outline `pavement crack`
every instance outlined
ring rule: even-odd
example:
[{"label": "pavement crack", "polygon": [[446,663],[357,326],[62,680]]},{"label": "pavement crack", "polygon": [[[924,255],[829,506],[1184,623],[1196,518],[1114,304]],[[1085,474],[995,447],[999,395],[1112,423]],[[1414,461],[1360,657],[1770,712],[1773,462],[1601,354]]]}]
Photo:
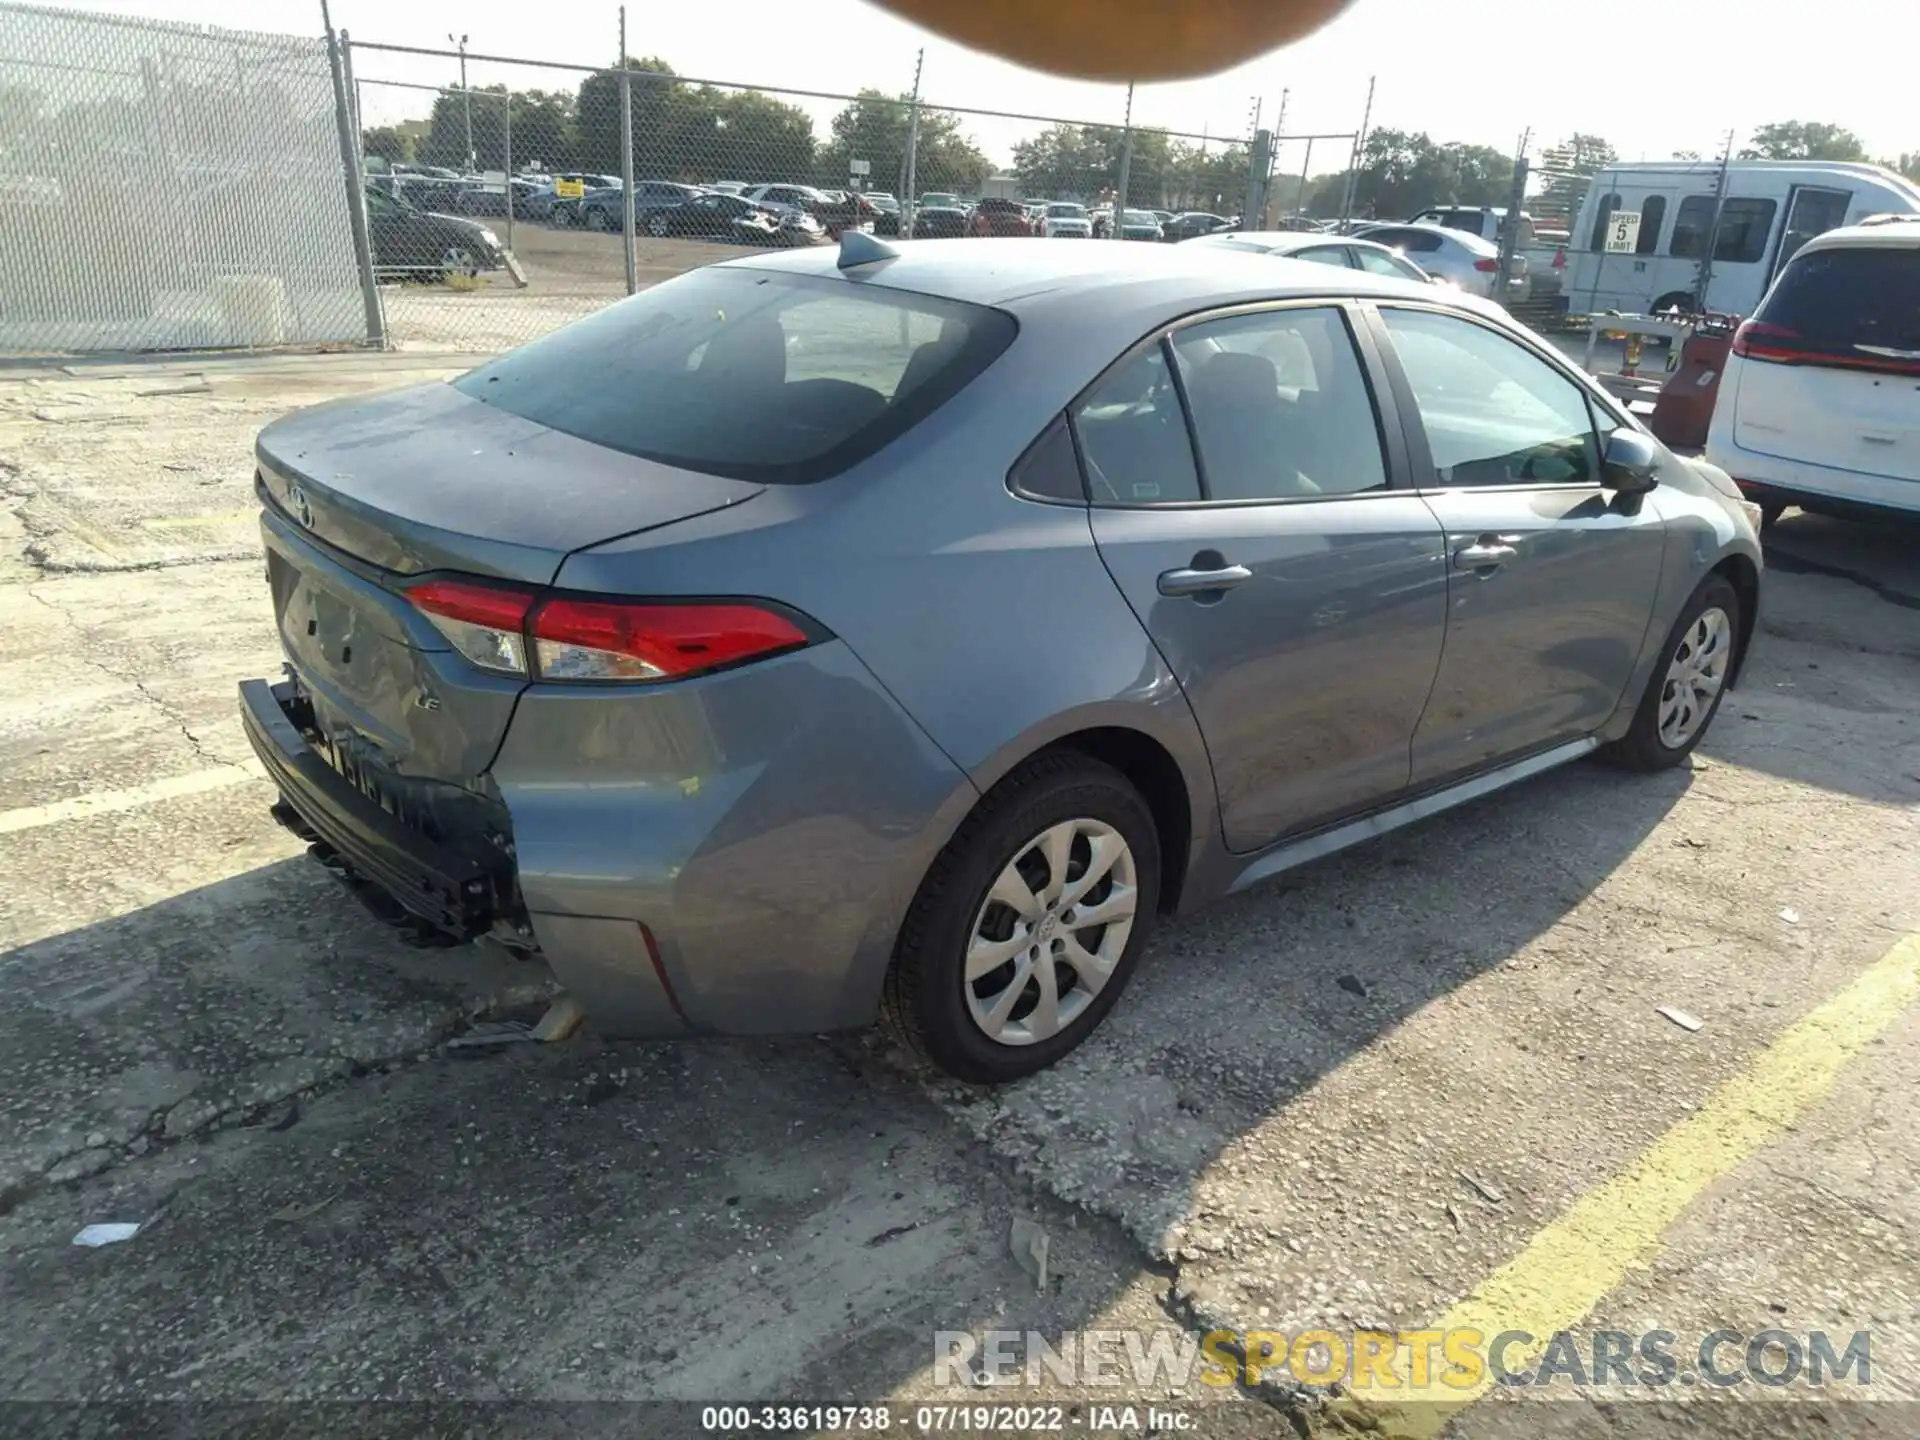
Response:
[{"label": "pavement crack", "polygon": [[[184,716],[173,706],[150,689],[146,681],[135,675],[125,673],[82,648],[76,654],[79,660],[117,683],[130,686],[137,694],[177,728],[197,757],[212,767],[237,763],[213,750],[194,732]],[[75,614],[72,609],[45,595],[30,584],[23,588],[28,596],[57,614],[87,642],[93,638],[93,630]]]}]

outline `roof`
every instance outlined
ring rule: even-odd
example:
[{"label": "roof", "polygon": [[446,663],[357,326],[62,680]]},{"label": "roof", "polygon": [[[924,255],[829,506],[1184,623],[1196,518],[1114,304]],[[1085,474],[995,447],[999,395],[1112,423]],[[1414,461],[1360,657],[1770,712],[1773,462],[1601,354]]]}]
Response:
[{"label": "roof", "polygon": [[1845,248],[1920,249],[1920,214],[1891,221],[1884,220],[1838,228],[1821,233],[1803,244],[1796,255],[1823,250]]},{"label": "roof", "polygon": [[[1842,173],[1911,191],[1917,188],[1897,172],[1871,162],[1845,162],[1801,158],[1797,159],[1733,159],[1726,162],[1730,172],[1749,172],[1811,170],[1827,173]],[[1596,180],[1600,175],[1618,172],[1647,172],[1682,175],[1699,175],[1717,173],[1721,163],[1717,160],[1668,160],[1664,161],[1616,161],[1595,172]]]},{"label": "roof", "polygon": [[[1406,281],[1210,245],[1190,243],[1152,246],[1118,241],[1071,244],[1049,239],[1011,237],[994,239],[916,240],[898,244],[898,256],[850,277],[854,281],[1023,312],[1045,296],[1049,306],[1098,292],[1103,307],[1129,292],[1180,309],[1300,294],[1421,294],[1430,300],[1434,293]],[[812,246],[725,261],[725,266],[760,268],[823,276],[839,275],[837,246]]]}]

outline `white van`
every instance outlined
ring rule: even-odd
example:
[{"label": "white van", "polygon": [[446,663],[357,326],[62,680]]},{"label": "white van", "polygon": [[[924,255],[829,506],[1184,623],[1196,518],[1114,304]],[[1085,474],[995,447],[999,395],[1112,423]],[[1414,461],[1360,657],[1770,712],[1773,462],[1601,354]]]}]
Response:
[{"label": "white van", "polygon": [[[1565,288],[1572,314],[1612,312],[1647,314],[1675,308],[1691,311],[1715,218],[1714,194],[1722,166],[1717,162],[1670,161],[1615,164],[1597,173],[1575,220]],[[1704,306],[1710,312],[1750,316],[1785,263],[1813,236],[1882,213],[1920,213],[1920,187],[1881,167],[1869,164],[1817,161],[1729,161]],[[1639,226],[1631,253],[1607,253],[1605,245],[1615,214],[1638,214]]]},{"label": "white van", "polygon": [[1706,446],[1706,458],[1731,475],[1771,522],[1790,503],[1813,511],[1920,513],[1920,300],[1920,217],[1886,220],[1828,232],[1808,242],[1777,280],[1754,317],[1737,330],[1721,379]]}]

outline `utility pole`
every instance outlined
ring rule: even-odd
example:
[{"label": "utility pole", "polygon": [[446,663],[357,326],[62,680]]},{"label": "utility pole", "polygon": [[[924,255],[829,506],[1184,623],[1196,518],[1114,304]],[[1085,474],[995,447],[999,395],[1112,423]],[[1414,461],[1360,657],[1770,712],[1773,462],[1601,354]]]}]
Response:
[{"label": "utility pole", "polygon": [[460,69],[460,86],[462,94],[467,168],[469,172],[477,171],[477,159],[473,136],[470,92],[468,88],[466,57],[468,34],[461,34],[457,38],[449,32],[447,39],[458,46]]}]

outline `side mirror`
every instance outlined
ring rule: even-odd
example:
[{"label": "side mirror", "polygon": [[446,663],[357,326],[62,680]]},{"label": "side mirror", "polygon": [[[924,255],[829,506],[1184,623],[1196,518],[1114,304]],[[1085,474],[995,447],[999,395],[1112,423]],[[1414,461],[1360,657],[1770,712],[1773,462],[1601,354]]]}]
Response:
[{"label": "side mirror", "polygon": [[1622,428],[1614,431],[1608,438],[1603,457],[1603,482],[1622,494],[1640,494],[1655,488],[1661,458],[1660,449],[1656,441],[1641,432]]}]

